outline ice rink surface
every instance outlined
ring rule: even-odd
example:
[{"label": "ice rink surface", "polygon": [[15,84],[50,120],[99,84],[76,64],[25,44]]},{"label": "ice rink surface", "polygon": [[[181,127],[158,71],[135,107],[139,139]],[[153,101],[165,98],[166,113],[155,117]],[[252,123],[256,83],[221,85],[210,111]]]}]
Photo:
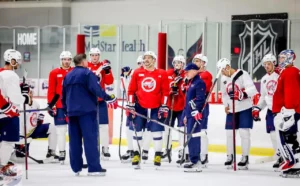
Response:
[{"label": "ice rink surface", "polygon": [[[249,170],[239,170],[235,172],[232,170],[228,170],[223,165],[226,159],[226,154],[209,153],[209,161],[208,168],[203,169],[202,173],[185,173],[182,168],[178,168],[176,164],[177,157],[177,153],[173,153],[172,163],[163,162],[161,167],[159,170],[155,170],[153,164],[153,157],[154,153],[152,147],[150,150],[149,159],[145,164],[141,164],[141,170],[135,170],[132,168],[130,163],[121,163],[118,156],[118,146],[110,146],[110,152],[112,156],[109,161],[101,161],[102,166],[107,169],[107,173],[105,177],[91,177],[87,176],[87,169],[83,169],[80,177],[75,177],[75,176],[70,167],[68,157],[64,165],[56,164],[37,164],[29,160],[29,179],[25,180],[25,169],[23,172],[22,185],[27,186],[64,186],[68,185],[73,186],[85,185],[98,186],[180,186],[194,185],[213,186],[262,186],[269,185],[273,186],[292,185],[296,185],[300,183],[300,178],[284,178],[280,177],[278,172],[274,172],[272,168],[271,169],[273,163],[258,164],[254,164],[255,159],[262,158],[255,156],[250,158]],[[30,155],[37,159],[44,159],[47,151],[47,141],[40,141],[34,140],[30,146]],[[123,154],[126,150],[125,145],[122,149]],[[238,155],[237,161],[241,158]]]}]

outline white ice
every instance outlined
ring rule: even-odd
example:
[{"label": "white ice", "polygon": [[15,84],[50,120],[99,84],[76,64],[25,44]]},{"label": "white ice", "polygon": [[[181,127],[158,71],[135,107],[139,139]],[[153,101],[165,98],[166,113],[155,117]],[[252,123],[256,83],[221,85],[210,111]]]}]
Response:
[{"label": "white ice", "polygon": [[[296,178],[281,178],[278,172],[274,172],[272,168],[272,163],[258,164],[254,164],[254,160],[262,157],[250,157],[250,161],[249,170],[239,170],[235,172],[232,170],[227,170],[223,165],[226,158],[226,154],[209,153],[209,161],[208,168],[203,169],[203,172],[199,173],[185,173],[182,168],[178,168],[175,162],[177,159],[177,153],[173,153],[173,162],[170,164],[164,161],[159,171],[155,170],[153,164],[153,149],[150,149],[150,154],[148,162],[145,164],[141,164],[141,170],[135,170],[132,168],[130,163],[125,164],[120,162],[118,155],[118,146],[111,146],[110,151],[112,156],[109,161],[101,161],[102,166],[107,169],[107,173],[105,177],[90,177],[86,176],[87,170],[83,168],[82,176],[76,178],[70,167],[68,158],[64,165],[56,164],[37,164],[31,161],[29,163],[29,179],[25,180],[25,169],[23,172],[22,185],[29,186],[56,186],[60,185],[64,186],[68,185],[73,186],[85,185],[110,186],[189,186],[197,185],[210,186],[233,186],[237,185],[241,186],[259,186],[268,185],[272,186],[289,185],[295,185],[300,183],[300,180]],[[30,155],[38,159],[44,159],[47,151],[47,141],[34,140],[30,146]],[[122,149],[123,154],[126,150],[125,145]],[[239,160],[240,156],[236,158]]]}]

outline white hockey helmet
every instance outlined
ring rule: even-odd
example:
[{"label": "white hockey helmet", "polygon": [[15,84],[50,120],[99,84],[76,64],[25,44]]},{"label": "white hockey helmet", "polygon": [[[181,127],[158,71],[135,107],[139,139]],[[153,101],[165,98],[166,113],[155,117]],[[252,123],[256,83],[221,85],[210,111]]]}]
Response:
[{"label": "white hockey helmet", "polygon": [[138,57],[136,62],[139,63],[143,63],[144,59],[143,61],[143,55],[142,55],[138,56]]},{"label": "white hockey helmet", "polygon": [[217,63],[217,67],[220,71],[220,69],[225,69],[227,65],[231,66],[230,60],[226,58],[224,58],[220,59]]},{"label": "white hockey helmet", "polygon": [[99,48],[91,48],[89,52],[89,55],[93,54],[97,54],[101,55],[101,52]]},{"label": "white hockey helmet", "polygon": [[180,55],[178,55],[174,57],[172,63],[173,67],[174,66],[174,62],[177,61],[179,61],[183,63],[183,66],[185,66],[186,62],[186,58],[185,60],[184,56]]},{"label": "white hockey helmet", "polygon": [[10,63],[12,66],[11,62],[13,58],[18,64],[20,64],[22,63],[22,56],[20,52],[13,49],[9,49],[5,51],[4,54],[4,61]]},{"label": "white hockey helmet", "polygon": [[61,60],[67,58],[71,58],[72,59],[73,58],[71,52],[69,51],[64,51],[60,54],[60,58]]},{"label": "white hockey helmet", "polygon": [[270,61],[271,62],[274,64],[275,67],[277,65],[277,61],[276,57],[272,54],[267,54],[263,57],[262,62],[262,66],[264,66],[266,62]]},{"label": "white hockey helmet", "polygon": [[208,59],[205,55],[201,54],[196,54],[193,59],[192,62],[193,62],[193,64],[195,59],[199,59],[205,62],[204,66],[206,66],[208,61]]},{"label": "white hockey helmet", "polygon": [[146,55],[147,56],[148,55],[154,57],[152,58],[156,60],[157,58],[156,54],[152,51],[148,51],[143,54],[143,58],[144,60]]}]

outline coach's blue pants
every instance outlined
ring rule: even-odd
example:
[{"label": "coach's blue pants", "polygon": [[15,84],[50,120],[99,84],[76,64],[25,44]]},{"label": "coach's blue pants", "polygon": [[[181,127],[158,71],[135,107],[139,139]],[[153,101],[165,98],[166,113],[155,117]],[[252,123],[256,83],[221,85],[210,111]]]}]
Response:
[{"label": "coach's blue pants", "polygon": [[[188,145],[190,159],[192,163],[197,163],[199,161],[200,157],[200,152],[201,142],[200,137],[192,137],[189,142]],[[188,118],[187,119],[187,133],[191,133],[192,131],[193,126],[196,125],[196,127],[193,133],[196,133],[201,131],[201,127],[198,123],[194,123],[196,122],[194,118],[192,117]]]},{"label": "coach's blue pants", "polygon": [[69,117],[69,134],[70,142],[69,140],[70,151],[69,149],[70,157],[70,162],[72,170],[75,172],[81,171],[83,165],[82,152],[83,154],[82,143],[83,138],[85,153],[86,157],[88,166],[88,172],[99,172],[102,168],[100,164],[100,155],[98,149],[98,133],[97,112],[91,112],[81,116],[73,116]]}]

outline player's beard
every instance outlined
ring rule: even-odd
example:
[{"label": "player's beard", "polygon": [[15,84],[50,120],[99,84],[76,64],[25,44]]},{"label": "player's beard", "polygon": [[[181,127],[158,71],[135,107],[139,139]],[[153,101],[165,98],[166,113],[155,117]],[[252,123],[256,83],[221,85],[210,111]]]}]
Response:
[{"label": "player's beard", "polygon": [[146,61],[145,60],[144,65],[145,69],[150,69],[154,67],[154,62]]},{"label": "player's beard", "polygon": [[63,68],[66,69],[70,68],[70,64],[72,64],[68,62],[64,62],[62,65]]}]

